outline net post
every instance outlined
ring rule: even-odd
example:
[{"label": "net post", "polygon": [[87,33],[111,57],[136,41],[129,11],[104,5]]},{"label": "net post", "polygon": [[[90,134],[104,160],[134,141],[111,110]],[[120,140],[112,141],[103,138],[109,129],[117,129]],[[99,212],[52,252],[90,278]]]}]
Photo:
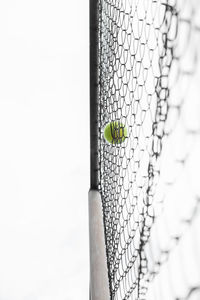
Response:
[{"label": "net post", "polygon": [[108,277],[107,262],[106,253],[105,238],[103,222],[103,218],[102,205],[100,193],[96,190],[89,190],[89,228],[90,250],[90,300],[110,300],[109,283]]},{"label": "net post", "polygon": [[98,0],[90,0],[90,177],[90,183],[91,189],[98,189],[98,161],[97,157],[98,153],[98,80],[98,26],[98,16],[99,12],[98,11]]}]

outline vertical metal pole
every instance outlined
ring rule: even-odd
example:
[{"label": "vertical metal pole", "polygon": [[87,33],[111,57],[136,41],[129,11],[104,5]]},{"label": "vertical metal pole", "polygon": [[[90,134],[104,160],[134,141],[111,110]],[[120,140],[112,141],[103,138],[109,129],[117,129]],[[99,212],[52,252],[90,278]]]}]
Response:
[{"label": "vertical metal pole", "polygon": [[90,0],[90,177],[90,185],[91,189],[98,189],[98,158],[97,160],[98,152],[98,80],[99,82],[98,75],[98,29],[99,25],[98,16],[98,0]]},{"label": "vertical metal pole", "polygon": [[90,250],[90,300],[109,300],[110,298],[106,251],[105,236],[104,232],[103,215],[101,195],[98,191],[98,171],[99,167],[98,158],[98,105],[99,97],[98,93],[99,79],[99,63],[98,58],[99,44],[99,0],[90,0],[90,177],[89,206],[89,228]]}]

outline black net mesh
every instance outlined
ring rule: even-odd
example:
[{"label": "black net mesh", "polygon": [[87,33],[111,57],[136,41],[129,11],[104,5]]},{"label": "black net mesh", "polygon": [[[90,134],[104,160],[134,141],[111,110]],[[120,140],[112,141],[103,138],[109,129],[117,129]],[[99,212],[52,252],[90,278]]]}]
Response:
[{"label": "black net mesh", "polygon": [[[199,62],[200,46],[200,0],[99,0],[99,96],[98,105],[99,143],[98,158],[100,167],[99,176],[99,189],[102,195],[111,299],[120,300],[130,299],[165,300],[200,300],[200,120],[200,66]],[[104,128],[111,121],[123,123],[128,131],[126,140],[120,144],[107,142],[104,137]]]}]

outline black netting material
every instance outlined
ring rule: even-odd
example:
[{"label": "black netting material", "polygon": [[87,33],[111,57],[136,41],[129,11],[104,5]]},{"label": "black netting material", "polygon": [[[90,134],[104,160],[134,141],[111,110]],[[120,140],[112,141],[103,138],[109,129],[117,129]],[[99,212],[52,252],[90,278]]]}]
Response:
[{"label": "black netting material", "polygon": [[[200,0],[99,0],[99,91],[98,110],[99,138],[98,142],[99,180],[99,189],[102,195],[111,299],[120,300],[130,299],[165,300],[195,300],[200,299],[200,124],[200,66],[199,62],[200,46]],[[118,121],[125,124],[129,135],[122,144],[109,144],[104,138],[104,128],[110,121]]]}]

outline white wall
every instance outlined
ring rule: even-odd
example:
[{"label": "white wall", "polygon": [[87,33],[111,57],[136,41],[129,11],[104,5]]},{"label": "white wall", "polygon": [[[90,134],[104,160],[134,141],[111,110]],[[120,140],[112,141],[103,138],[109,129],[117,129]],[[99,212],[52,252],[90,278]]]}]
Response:
[{"label": "white wall", "polygon": [[88,299],[89,272],[88,267],[88,243],[87,194],[89,186],[89,124],[88,61],[88,1],[42,0],[29,1],[25,0],[1,0],[0,5],[0,300],[7,300],[57,300]]}]

